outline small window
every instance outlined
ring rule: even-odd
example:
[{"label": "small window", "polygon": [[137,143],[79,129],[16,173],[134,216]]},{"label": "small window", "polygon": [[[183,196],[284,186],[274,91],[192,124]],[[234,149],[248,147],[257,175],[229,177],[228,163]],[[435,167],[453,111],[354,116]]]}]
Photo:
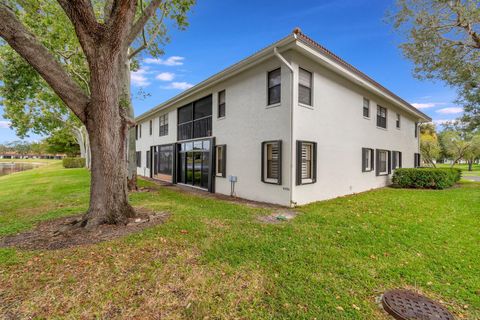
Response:
[{"label": "small window", "polygon": [[418,136],[418,124],[419,123],[415,122],[414,127],[414,135],[416,139]]},{"label": "small window", "polygon": [[373,170],[374,168],[374,150],[369,148],[362,148],[362,172],[369,172]]},{"label": "small window", "polygon": [[226,177],[226,145],[219,145],[217,146],[216,147],[216,169],[215,173],[217,177]]},{"label": "small window", "polygon": [[146,165],[147,169],[150,169],[151,163],[150,151],[146,151]]},{"label": "small window", "polygon": [[301,68],[299,70],[299,103],[310,106],[312,105],[312,73]]},{"label": "small window", "polygon": [[297,181],[297,185],[307,184],[316,182],[316,142],[297,141],[297,175],[296,179]]},{"label": "small window", "polygon": [[417,168],[421,166],[421,157],[419,153],[415,153],[414,156],[414,167]]},{"label": "small window", "polygon": [[282,156],[281,158],[282,150],[281,151],[282,141],[270,141],[268,142],[262,142],[262,181],[266,183],[281,184],[281,173],[282,171],[281,166]]},{"label": "small window", "polygon": [[377,126],[383,128],[387,128],[387,109],[378,105],[377,106]]},{"label": "small window", "polygon": [[168,114],[165,114],[159,117],[159,136],[163,136],[168,135]]},{"label": "small window", "polygon": [[149,122],[149,135],[152,135],[153,131],[153,124],[151,119]]},{"label": "small window", "polygon": [[136,165],[137,167],[141,167],[141,151],[137,151],[136,154]]},{"label": "small window", "polygon": [[402,166],[402,153],[398,151],[392,151],[392,170],[403,167]]},{"label": "small window", "polygon": [[268,105],[270,105],[280,103],[281,99],[281,69],[279,68],[268,73]]},{"label": "small window", "polygon": [[363,116],[367,118],[370,118],[370,101],[368,99],[364,98],[363,99]]},{"label": "small window", "polygon": [[401,125],[401,117],[399,113],[397,113],[396,116],[396,128],[398,128],[399,129]]},{"label": "small window", "polygon": [[390,152],[386,150],[381,150],[377,149],[376,160],[376,175],[378,176],[383,175],[387,175],[391,172],[390,169]]},{"label": "small window", "polygon": [[218,93],[218,118],[220,118],[225,117],[226,113],[225,92],[225,90],[223,90]]}]

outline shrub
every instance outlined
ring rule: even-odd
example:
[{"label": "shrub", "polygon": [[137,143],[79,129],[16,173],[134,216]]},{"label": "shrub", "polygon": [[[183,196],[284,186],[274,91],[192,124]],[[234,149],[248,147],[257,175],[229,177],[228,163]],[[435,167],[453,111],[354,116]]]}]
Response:
[{"label": "shrub", "polygon": [[461,170],[456,168],[399,168],[394,171],[392,181],[394,185],[405,188],[414,188],[437,189],[442,189],[450,187],[460,180],[461,176]]},{"label": "shrub", "polygon": [[73,157],[75,158],[64,158],[63,161],[63,167],[66,168],[81,168],[85,167],[86,163],[85,158]]}]

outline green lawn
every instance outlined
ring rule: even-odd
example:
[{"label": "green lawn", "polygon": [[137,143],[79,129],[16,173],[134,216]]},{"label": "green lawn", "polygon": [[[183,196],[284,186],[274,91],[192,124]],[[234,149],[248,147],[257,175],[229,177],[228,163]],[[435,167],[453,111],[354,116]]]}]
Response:
[{"label": "green lawn", "polygon": [[[270,213],[266,210],[182,193],[166,188],[153,192],[141,192],[130,195],[134,205],[172,212],[166,223],[120,239],[99,244],[55,251],[25,251],[0,248],[0,318],[9,312],[22,318],[96,318],[230,319],[388,319],[376,303],[376,298],[386,289],[398,287],[416,288],[429,296],[443,301],[457,316],[469,319],[480,319],[480,184],[466,182],[447,190],[408,190],[387,188],[309,205],[298,209],[301,213],[292,221],[274,225],[259,223],[257,216]],[[39,221],[81,212],[86,209],[88,197],[88,172],[82,169],[62,169],[59,163],[0,178],[0,234],[6,235],[30,228]]]},{"label": "green lawn", "polygon": [[[478,164],[474,164],[472,167],[472,171],[468,171],[468,165],[466,164],[456,164],[454,167],[462,170],[462,175],[465,176],[480,176],[480,165]],[[437,167],[442,168],[447,167],[451,167],[450,165],[444,164],[437,164]]]}]

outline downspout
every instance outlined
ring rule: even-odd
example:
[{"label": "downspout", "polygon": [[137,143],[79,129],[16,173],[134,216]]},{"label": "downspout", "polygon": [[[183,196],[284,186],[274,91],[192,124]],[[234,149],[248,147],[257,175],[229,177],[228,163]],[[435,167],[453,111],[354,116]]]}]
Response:
[{"label": "downspout", "polygon": [[[294,104],[294,69],[290,63],[278,52],[278,48],[274,47],[273,51],[275,56],[288,67],[291,72],[291,84],[290,88],[291,92],[290,120],[290,145],[291,149],[290,156],[290,183],[289,190],[290,198],[289,200],[290,206],[294,206],[293,197],[293,192],[294,184],[293,180],[294,164],[294,158],[292,155],[294,154],[293,135],[293,118],[294,114],[293,110]],[[298,37],[294,34],[295,39]]]}]

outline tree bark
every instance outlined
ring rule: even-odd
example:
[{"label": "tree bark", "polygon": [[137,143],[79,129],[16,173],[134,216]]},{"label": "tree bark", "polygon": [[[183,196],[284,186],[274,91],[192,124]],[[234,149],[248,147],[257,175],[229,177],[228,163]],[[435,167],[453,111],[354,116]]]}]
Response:
[{"label": "tree bark", "polygon": [[120,89],[118,85],[120,54],[112,56],[107,48],[99,47],[96,59],[92,59],[91,74],[91,100],[87,108],[87,121],[86,126],[90,139],[90,146],[92,154],[91,165],[91,177],[90,206],[84,218],[83,223],[86,227],[93,227],[104,223],[113,224],[119,224],[126,223],[129,217],[134,216],[134,211],[128,201],[126,153],[126,138],[129,127],[122,112],[123,107],[119,97]]},{"label": "tree bark", "polygon": [[473,160],[468,160],[468,171],[472,171],[473,167],[472,169],[473,165]]}]

